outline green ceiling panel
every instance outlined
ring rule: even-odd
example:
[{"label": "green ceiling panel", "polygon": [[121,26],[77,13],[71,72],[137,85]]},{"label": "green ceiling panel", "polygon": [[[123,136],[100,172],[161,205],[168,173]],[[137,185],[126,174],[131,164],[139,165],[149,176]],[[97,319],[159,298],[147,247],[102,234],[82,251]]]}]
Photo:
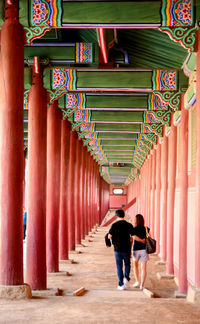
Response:
[{"label": "green ceiling panel", "polygon": [[143,122],[143,112],[121,112],[115,111],[111,112],[103,111],[92,111],[91,116],[91,121],[115,121],[124,122],[122,121],[131,122]]},{"label": "green ceiling panel", "polygon": [[128,52],[130,66],[133,66],[139,68],[147,68],[164,69],[162,68],[170,69],[174,69],[181,68],[189,52],[179,44],[170,39],[168,35],[156,29],[119,29],[118,32],[118,40],[121,47],[126,49]]},{"label": "green ceiling panel", "polygon": [[0,28],[3,23],[4,21],[4,1],[0,1]]},{"label": "green ceiling panel", "polygon": [[27,90],[31,88],[32,84],[32,72],[31,68],[25,68],[24,71],[24,86],[25,90]]},{"label": "green ceiling panel", "polygon": [[113,108],[111,107],[118,108],[147,108],[148,104],[148,97],[144,95],[145,96],[137,96],[117,95],[87,95],[86,106],[88,108],[95,108],[93,107],[99,108],[103,107],[108,108]]},{"label": "green ceiling panel", "polygon": [[[20,0],[19,3],[19,20],[22,26],[27,26],[28,28],[29,24],[29,14],[28,16],[29,8],[29,1],[27,0],[20,1],[22,0]],[[1,0],[0,2],[1,4]],[[1,13],[1,9],[0,11]]]},{"label": "green ceiling panel", "polygon": [[54,60],[65,60],[74,60],[75,62],[76,54],[76,50],[75,46],[60,47],[52,46],[44,47],[46,46],[26,46],[24,51],[25,59],[26,59],[29,57],[39,56],[42,57],[47,57]]},{"label": "green ceiling panel", "polygon": [[115,172],[120,173],[126,173],[126,174],[130,172],[130,168],[123,168],[119,167],[121,168],[114,167],[110,167],[109,171],[112,175],[112,173],[117,173]]},{"label": "green ceiling panel", "polygon": [[119,70],[115,72],[113,71],[106,72],[102,71],[80,71],[80,69],[77,73],[77,88],[139,88],[152,89],[152,72],[147,71],[143,72],[127,71],[120,72]]},{"label": "green ceiling panel", "polygon": [[128,144],[133,145],[137,145],[137,141],[135,140],[101,140],[101,144],[102,146],[106,144],[107,145],[127,145],[125,144],[130,145]]},{"label": "green ceiling panel", "polygon": [[71,1],[62,3],[63,13],[62,22],[66,24],[73,23],[73,24],[80,23],[111,23],[118,23],[116,24],[125,23],[136,23],[134,24],[143,23],[160,23],[160,13],[161,1],[108,1],[93,1],[89,2],[77,1]]},{"label": "green ceiling panel", "polygon": [[99,132],[97,135],[98,138],[102,138],[106,139],[107,138],[111,138],[115,139],[118,138],[125,139],[129,138],[127,139],[133,138],[131,139],[136,139],[138,138],[138,134],[128,133],[103,133]]},{"label": "green ceiling panel", "polygon": [[134,147],[132,146],[122,146],[124,147],[116,146],[117,147],[109,146],[104,146],[103,148],[104,152],[109,151],[113,151],[128,150],[133,151]]},{"label": "green ceiling panel", "polygon": [[[128,125],[120,124],[96,124],[96,131],[102,131],[100,130],[109,131],[113,131],[111,130],[120,131],[131,131],[140,132],[140,124],[136,125],[132,125],[126,124]],[[121,134],[120,135],[121,137]]]}]

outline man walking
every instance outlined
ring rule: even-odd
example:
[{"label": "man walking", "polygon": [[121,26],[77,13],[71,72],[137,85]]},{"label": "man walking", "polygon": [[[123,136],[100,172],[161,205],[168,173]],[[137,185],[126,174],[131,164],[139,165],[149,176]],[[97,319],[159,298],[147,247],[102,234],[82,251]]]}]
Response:
[{"label": "man walking", "polygon": [[[124,290],[125,288],[129,288],[129,282],[130,278],[129,276],[130,272],[130,268],[131,248],[132,237],[134,234],[134,230],[133,226],[124,219],[125,215],[123,210],[116,210],[115,216],[117,217],[118,221],[113,224],[110,229],[109,232],[108,239],[112,239],[112,243],[114,246],[114,253],[116,262],[118,279],[119,279],[118,288],[116,289],[120,290]],[[123,262],[124,260],[125,268],[125,274],[123,274]]]}]

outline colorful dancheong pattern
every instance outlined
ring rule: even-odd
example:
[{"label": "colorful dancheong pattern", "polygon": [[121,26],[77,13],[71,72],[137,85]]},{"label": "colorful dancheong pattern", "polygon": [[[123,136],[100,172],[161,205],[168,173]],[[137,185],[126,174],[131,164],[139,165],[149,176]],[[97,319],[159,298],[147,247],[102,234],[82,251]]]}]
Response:
[{"label": "colorful dancheong pattern", "polygon": [[90,122],[90,115],[91,115],[89,110],[85,110],[77,109],[79,110],[75,111],[74,116],[74,122],[78,122],[83,121],[81,122],[86,123]]},{"label": "colorful dancheong pattern", "polygon": [[144,118],[144,122],[147,123],[151,124],[154,123],[159,123],[162,121],[156,117],[153,112],[146,112]]},{"label": "colorful dancheong pattern", "polygon": [[83,123],[80,128],[81,132],[86,132],[91,134],[92,133],[95,131],[95,124],[91,122],[92,123]]},{"label": "colorful dancheong pattern", "polygon": [[44,26],[59,27],[62,25],[61,22],[62,9],[61,6],[61,0],[30,0],[31,2],[31,7],[30,5],[31,11],[31,26],[40,27]]},{"label": "colorful dancheong pattern", "polygon": [[162,0],[163,3],[161,12],[162,14],[162,26],[171,27],[185,26],[186,27],[193,26],[194,22],[193,11],[193,0]]},{"label": "colorful dancheong pattern", "polygon": [[75,90],[76,88],[76,71],[71,69],[60,68],[56,68],[52,70],[53,77],[52,78],[52,89],[65,90]]},{"label": "colorful dancheong pattern", "polygon": [[154,94],[150,94],[152,95],[149,95],[148,102],[148,109],[151,110],[168,110],[168,105],[165,101],[161,100],[161,98]]},{"label": "colorful dancheong pattern", "polygon": [[73,94],[75,93],[69,93],[67,94],[66,95],[66,108],[69,109],[84,109],[85,107],[86,98],[85,94],[81,93]]},{"label": "colorful dancheong pattern", "polygon": [[165,91],[168,90],[177,90],[177,72],[172,70],[154,70],[153,73],[152,81],[153,83],[153,90]]},{"label": "colorful dancheong pattern", "polygon": [[92,43],[76,43],[76,63],[92,63],[93,61],[93,48]]}]

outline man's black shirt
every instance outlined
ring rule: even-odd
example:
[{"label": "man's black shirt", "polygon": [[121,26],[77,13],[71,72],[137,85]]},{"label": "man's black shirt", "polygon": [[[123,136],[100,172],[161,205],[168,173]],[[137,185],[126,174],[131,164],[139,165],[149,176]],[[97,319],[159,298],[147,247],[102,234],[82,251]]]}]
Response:
[{"label": "man's black shirt", "polygon": [[131,251],[131,241],[130,236],[133,235],[134,235],[134,230],[133,225],[124,220],[119,220],[110,227],[109,234],[113,235],[112,236],[112,242],[114,246],[114,250],[117,252],[125,252],[127,253]]}]

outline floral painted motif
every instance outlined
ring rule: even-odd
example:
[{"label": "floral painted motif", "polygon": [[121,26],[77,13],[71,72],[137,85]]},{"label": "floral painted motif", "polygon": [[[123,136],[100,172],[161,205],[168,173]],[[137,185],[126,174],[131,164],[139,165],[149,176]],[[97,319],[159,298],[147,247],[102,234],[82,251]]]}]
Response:
[{"label": "floral painted motif", "polygon": [[78,109],[74,114],[74,120],[75,122],[80,121],[82,121],[84,123],[88,123],[90,120],[90,111],[86,110],[84,110]]},{"label": "floral painted motif", "polygon": [[55,89],[64,90],[62,89],[71,90],[75,90],[76,88],[76,71],[71,69],[58,68],[54,68],[56,69],[53,69],[53,79],[52,88]]},{"label": "floral painted motif", "polygon": [[191,1],[189,0],[185,0],[178,3],[176,10],[175,8],[175,12],[177,15],[178,20],[182,22],[186,25],[190,24],[191,20]]},{"label": "floral painted motif", "polygon": [[177,90],[177,72],[175,71],[169,70],[154,70],[153,73],[152,81],[153,83],[153,90],[158,90],[162,91],[169,90]]},{"label": "floral painted motif", "polygon": [[175,90],[176,86],[176,72],[174,71],[169,71],[165,73],[163,77],[163,82],[165,85],[167,89]]},{"label": "floral painted motif", "polygon": [[148,109],[151,110],[168,110],[168,103],[167,105],[165,101],[164,101],[158,96],[154,94],[152,94],[149,96],[148,103]]},{"label": "floral painted motif", "polygon": [[161,13],[162,11],[162,26],[167,27],[177,27],[181,26],[186,27],[193,26],[194,24],[193,9],[193,0],[162,0],[163,3]]},{"label": "floral painted motif", "polygon": [[66,93],[66,108],[74,109],[74,108],[78,109],[82,109],[85,108],[85,94],[80,93],[76,94],[72,93],[68,93],[67,95]]},{"label": "floral painted motif", "polygon": [[47,4],[44,3],[40,0],[34,0],[32,4],[32,13],[33,21],[34,25],[41,25],[47,18],[48,13]]},{"label": "floral painted motif", "polygon": [[39,27],[46,26],[57,27],[61,26],[61,17],[62,11],[61,4],[61,0],[31,0],[30,11],[31,9],[31,26],[41,26]]}]

